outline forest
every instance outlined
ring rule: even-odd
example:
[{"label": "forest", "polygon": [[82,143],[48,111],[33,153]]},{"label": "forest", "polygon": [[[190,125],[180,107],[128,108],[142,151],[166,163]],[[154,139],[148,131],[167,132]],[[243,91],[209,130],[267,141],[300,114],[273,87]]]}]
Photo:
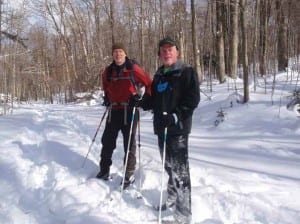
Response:
[{"label": "forest", "polygon": [[300,36],[300,4],[298,0],[20,0],[16,1],[0,0],[0,108],[15,102],[42,101],[46,103],[65,103],[72,102],[77,99],[76,93],[90,93],[85,97],[91,97],[94,91],[101,89],[101,74],[103,70],[112,60],[111,45],[116,42],[123,42],[127,47],[128,56],[136,60],[152,76],[159,66],[158,49],[158,43],[161,38],[169,36],[177,40],[180,47],[180,59],[194,66],[198,73],[200,83],[212,91],[212,81],[216,80],[220,83],[226,82],[226,78],[242,79],[244,84],[244,102],[249,101],[249,84],[253,82],[255,90],[256,77],[265,77],[276,74],[291,68],[291,71],[299,72]]}]

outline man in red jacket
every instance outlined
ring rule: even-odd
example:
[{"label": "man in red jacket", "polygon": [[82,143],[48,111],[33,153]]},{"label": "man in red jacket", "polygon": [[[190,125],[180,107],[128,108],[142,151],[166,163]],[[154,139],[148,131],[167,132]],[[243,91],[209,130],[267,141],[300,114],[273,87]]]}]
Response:
[{"label": "man in red jacket", "polygon": [[[104,93],[104,105],[109,107],[109,114],[106,121],[106,125],[102,137],[102,147],[100,164],[100,171],[97,175],[97,178],[105,180],[109,180],[110,171],[110,167],[112,163],[112,156],[113,152],[116,147],[116,142],[119,131],[121,131],[123,136],[124,152],[124,164],[125,164],[128,142],[129,141],[129,148],[128,161],[125,173],[124,189],[134,182],[134,174],[136,162],[136,141],[135,137],[137,124],[139,117],[139,112],[137,109],[134,117],[132,120],[133,108],[138,107],[144,97],[151,95],[151,80],[149,75],[136,63],[127,57],[126,51],[124,45],[120,43],[112,45],[113,62],[107,67],[105,69],[102,75],[102,81]],[[145,92],[143,96],[139,93],[141,87],[145,87]],[[129,139],[131,123],[133,121],[131,138]]]}]

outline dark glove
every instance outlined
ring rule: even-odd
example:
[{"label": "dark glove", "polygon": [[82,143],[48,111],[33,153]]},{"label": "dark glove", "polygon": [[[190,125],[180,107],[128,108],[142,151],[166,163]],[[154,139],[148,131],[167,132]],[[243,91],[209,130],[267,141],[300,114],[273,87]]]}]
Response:
[{"label": "dark glove", "polygon": [[106,107],[110,106],[111,103],[107,95],[104,95],[103,100],[102,106],[106,106]]},{"label": "dark glove", "polygon": [[147,93],[146,92],[143,96],[141,101],[139,105],[143,110],[149,110],[153,108],[152,103],[153,105],[151,96]]},{"label": "dark glove", "polygon": [[132,107],[139,107],[141,102],[141,97],[137,94],[135,94],[131,96],[129,100],[129,106]]},{"label": "dark glove", "polygon": [[176,115],[174,114],[164,114],[163,117],[163,123],[164,127],[168,127],[172,125],[173,123],[174,125],[176,121],[175,118]]}]

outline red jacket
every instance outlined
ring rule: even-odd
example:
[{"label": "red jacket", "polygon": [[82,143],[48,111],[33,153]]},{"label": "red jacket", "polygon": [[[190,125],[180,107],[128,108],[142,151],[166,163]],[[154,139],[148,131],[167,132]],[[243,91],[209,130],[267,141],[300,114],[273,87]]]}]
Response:
[{"label": "red jacket", "polygon": [[113,62],[110,66],[106,67],[102,75],[102,81],[103,89],[106,95],[112,104],[113,103],[120,104],[128,101],[131,96],[138,93],[136,86],[145,86],[145,94],[151,95],[151,85],[152,81],[148,73],[147,73],[137,64],[132,62],[126,57],[126,61],[118,74],[118,66]]}]

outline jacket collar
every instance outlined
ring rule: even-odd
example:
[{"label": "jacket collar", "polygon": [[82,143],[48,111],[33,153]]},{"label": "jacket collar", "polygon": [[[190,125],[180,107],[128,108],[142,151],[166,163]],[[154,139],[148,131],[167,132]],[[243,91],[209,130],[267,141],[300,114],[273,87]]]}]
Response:
[{"label": "jacket collar", "polygon": [[165,73],[163,72],[164,66],[159,67],[159,68],[156,73],[155,75],[170,75],[176,73],[177,73],[182,70],[183,66],[184,68],[184,64],[181,60],[177,60],[177,62],[171,66],[169,70],[166,72]]}]

